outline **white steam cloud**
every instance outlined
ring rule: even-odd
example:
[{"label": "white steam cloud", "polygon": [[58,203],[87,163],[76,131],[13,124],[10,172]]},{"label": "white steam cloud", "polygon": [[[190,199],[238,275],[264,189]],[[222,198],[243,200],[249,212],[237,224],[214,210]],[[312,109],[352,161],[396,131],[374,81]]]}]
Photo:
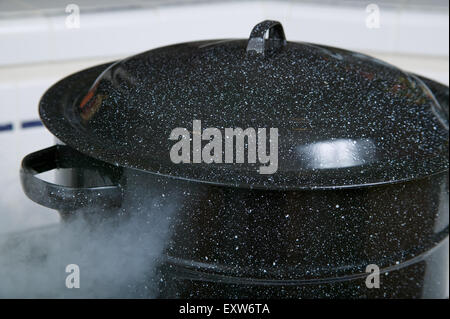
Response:
[{"label": "white steam cloud", "polygon": [[[0,237],[0,298],[151,298],[157,296],[159,279],[157,273],[158,259],[162,254],[169,236],[170,220],[175,209],[174,205],[161,205],[159,198],[152,198],[145,201],[137,213],[126,212],[122,216],[100,219],[94,222],[81,217],[75,218],[69,222],[56,225]],[[64,271],[69,264],[77,264],[80,269],[80,288],[66,288],[66,278],[69,274]],[[85,212],[75,212],[81,216]]]}]

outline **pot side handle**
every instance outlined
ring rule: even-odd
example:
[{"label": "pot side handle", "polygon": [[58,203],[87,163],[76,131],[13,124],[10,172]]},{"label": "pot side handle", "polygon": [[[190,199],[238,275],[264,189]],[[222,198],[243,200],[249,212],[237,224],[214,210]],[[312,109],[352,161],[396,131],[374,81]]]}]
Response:
[{"label": "pot side handle", "polygon": [[20,174],[22,187],[25,193],[30,199],[39,204],[49,208],[61,211],[73,211],[82,208],[92,207],[99,208],[107,208],[120,207],[122,200],[122,190],[120,185],[106,185],[91,187],[83,187],[77,188],[64,186],[51,183],[38,178],[37,174],[60,168],[85,168],[98,169],[105,172],[110,177],[112,181],[117,181],[121,173],[120,169],[111,165],[88,157],[80,153],[65,145],[57,145],[29,154],[23,159]]}]

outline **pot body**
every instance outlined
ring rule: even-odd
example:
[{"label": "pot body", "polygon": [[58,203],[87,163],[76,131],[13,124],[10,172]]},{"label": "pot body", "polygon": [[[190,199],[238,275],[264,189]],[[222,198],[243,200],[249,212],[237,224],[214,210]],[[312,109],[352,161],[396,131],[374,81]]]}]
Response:
[{"label": "pot body", "polygon": [[[448,204],[449,198],[448,171],[418,180],[360,188],[289,191],[259,190],[218,186],[160,176],[132,169],[122,168],[115,181],[122,189],[121,205],[116,208],[93,208],[89,206],[75,211],[59,211],[64,218],[70,222],[71,217],[81,215],[96,222],[100,217],[120,216],[124,218],[140,217],[150,223],[160,223],[166,236],[164,253],[160,260],[158,273],[149,280],[157,281],[160,298],[410,298],[448,298]],[[59,182],[76,188],[105,182],[105,171],[82,168],[57,173]],[[366,283],[374,268],[379,270],[379,288],[369,288]]]},{"label": "pot body", "polygon": [[[386,63],[356,52],[308,43],[287,42],[280,22],[265,20],[254,27],[248,40],[216,40],[184,43],[155,49],[112,63],[97,66],[66,77],[50,88],[40,100],[39,112],[44,125],[58,138],[71,146],[60,145],[28,155],[22,162],[21,178],[25,193],[36,202],[59,211],[67,223],[81,217],[94,227],[103,221],[138,221],[139,227],[131,228],[137,234],[145,233],[147,225],[157,225],[164,247],[158,251],[159,263],[157,274],[149,274],[161,297],[217,297],[298,298],[331,297],[335,298],[382,297],[391,298],[448,297],[448,87],[425,78],[404,72]],[[200,128],[258,128],[258,156],[260,160],[259,130],[264,127],[277,132],[270,143],[276,151],[276,173],[268,176],[251,165],[245,168],[237,159],[220,161],[192,159],[197,164],[190,166],[190,150],[180,158],[172,158],[174,128],[181,129],[182,145],[192,137],[193,156],[207,139]],[[36,174],[58,168],[57,185],[40,180]],[[256,149],[256,139],[249,129],[247,150]]]}]

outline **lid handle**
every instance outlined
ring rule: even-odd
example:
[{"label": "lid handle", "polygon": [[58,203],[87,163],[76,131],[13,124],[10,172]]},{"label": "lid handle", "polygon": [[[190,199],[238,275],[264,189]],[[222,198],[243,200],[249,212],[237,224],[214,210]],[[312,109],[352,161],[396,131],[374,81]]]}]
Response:
[{"label": "lid handle", "polygon": [[[286,40],[283,28],[280,22],[271,20],[265,20],[255,26],[251,32],[248,43],[246,51],[249,52],[254,51],[259,54],[265,55],[269,51],[274,51],[279,49],[286,45]],[[265,41],[264,37],[268,31],[268,39]]]}]

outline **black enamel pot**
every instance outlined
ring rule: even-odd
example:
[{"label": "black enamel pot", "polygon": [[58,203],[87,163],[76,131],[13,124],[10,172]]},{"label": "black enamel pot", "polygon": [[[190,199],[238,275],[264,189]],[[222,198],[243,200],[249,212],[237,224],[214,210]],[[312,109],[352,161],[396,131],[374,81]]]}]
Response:
[{"label": "black enamel pot", "polygon": [[[286,42],[281,24],[265,20],[254,28],[248,40],[214,40],[179,44],[149,51],[124,60],[87,69],[63,79],[48,90],[40,102],[40,115],[45,126],[63,143],[29,155],[23,159],[21,175],[24,191],[33,201],[58,211],[67,219],[74,215],[99,216],[145,214],[149,209],[168,221],[171,230],[160,268],[160,297],[356,298],[361,297],[413,298],[448,297],[448,87],[416,75],[404,72],[389,64],[355,52],[305,43]],[[196,120],[205,128],[278,128],[276,171],[269,174],[261,174],[262,163],[226,161],[226,146],[211,163],[194,161]],[[189,157],[177,163],[170,156],[175,141],[169,138],[174,128],[185,128],[188,133]],[[61,184],[52,184],[38,178],[36,174],[56,168],[70,168],[69,173],[58,173]],[[366,284],[368,265],[375,265],[380,271],[379,288]],[[248,135],[243,144],[248,157],[252,139]],[[203,147],[212,140],[206,139],[196,146]]]}]

